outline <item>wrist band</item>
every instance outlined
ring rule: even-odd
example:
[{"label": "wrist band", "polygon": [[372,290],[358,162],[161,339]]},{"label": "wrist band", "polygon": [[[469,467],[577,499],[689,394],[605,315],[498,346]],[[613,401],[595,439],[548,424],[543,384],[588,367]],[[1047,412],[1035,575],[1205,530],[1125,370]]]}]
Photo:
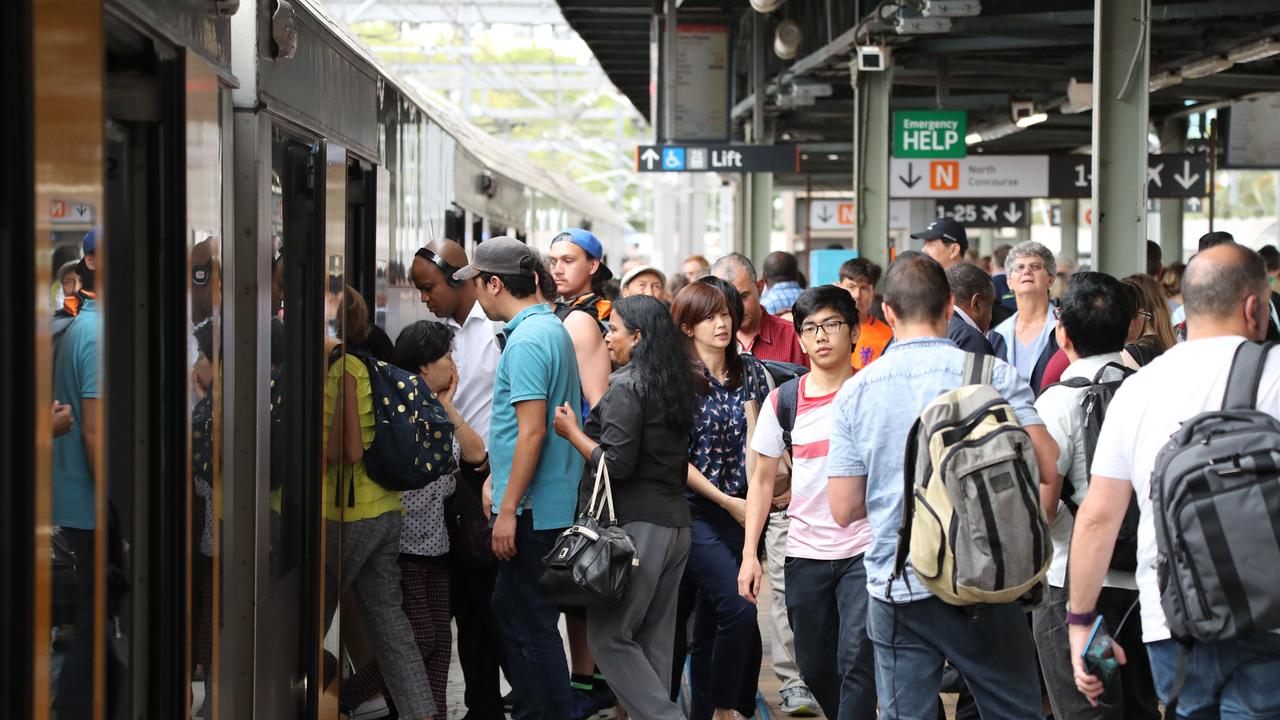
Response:
[{"label": "wrist band", "polygon": [[1085,613],[1075,613],[1068,609],[1066,613],[1066,620],[1069,625],[1091,626],[1098,615],[1097,610],[1092,610]]}]

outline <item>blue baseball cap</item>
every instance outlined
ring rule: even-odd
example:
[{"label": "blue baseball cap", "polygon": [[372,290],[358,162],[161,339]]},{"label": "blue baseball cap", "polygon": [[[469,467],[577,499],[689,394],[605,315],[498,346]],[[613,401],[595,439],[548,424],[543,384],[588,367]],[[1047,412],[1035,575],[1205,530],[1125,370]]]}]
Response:
[{"label": "blue baseball cap", "polygon": [[84,255],[94,255],[96,252],[96,246],[98,242],[102,227],[96,226],[84,235],[82,249]]},{"label": "blue baseball cap", "polygon": [[570,228],[563,231],[552,240],[552,244],[561,241],[568,241],[580,247],[588,256],[601,262],[600,266],[595,275],[600,281],[606,281],[614,277],[611,271],[604,263],[604,253],[602,243],[590,231],[579,228]]}]

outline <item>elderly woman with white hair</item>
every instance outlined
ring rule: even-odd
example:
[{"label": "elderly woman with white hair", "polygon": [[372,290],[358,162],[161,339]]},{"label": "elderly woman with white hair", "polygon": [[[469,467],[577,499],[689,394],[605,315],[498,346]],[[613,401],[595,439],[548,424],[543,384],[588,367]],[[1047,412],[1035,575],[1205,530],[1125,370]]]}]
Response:
[{"label": "elderly woman with white hair", "polygon": [[1056,312],[1050,301],[1049,292],[1055,278],[1056,266],[1053,253],[1044,246],[1034,241],[1025,241],[1014,247],[1005,258],[1005,267],[1010,288],[1016,298],[1017,312],[993,329],[988,335],[996,355],[1015,367],[1020,377],[1028,383],[1038,396],[1047,364],[1058,348],[1055,337]]}]

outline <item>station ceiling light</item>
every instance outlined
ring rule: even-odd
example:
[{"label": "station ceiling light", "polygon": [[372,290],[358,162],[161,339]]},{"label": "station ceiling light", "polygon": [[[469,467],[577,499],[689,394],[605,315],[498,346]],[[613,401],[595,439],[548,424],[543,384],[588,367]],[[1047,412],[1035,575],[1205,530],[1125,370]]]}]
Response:
[{"label": "station ceiling light", "polygon": [[1027,128],[1044,122],[1048,119],[1048,115],[1043,112],[1037,112],[1019,118],[1015,123],[1018,128]]},{"label": "station ceiling light", "polygon": [[1180,74],[1184,79],[1196,79],[1206,77],[1229,69],[1234,65],[1233,61],[1225,57],[1218,55],[1184,65],[1181,69]]},{"label": "station ceiling light", "polygon": [[783,0],[750,0],[750,3],[753,9],[761,13],[771,13],[783,3]]},{"label": "station ceiling light", "polygon": [[1237,47],[1228,52],[1227,59],[1234,63],[1243,63],[1257,61],[1280,53],[1280,39],[1274,38],[1268,38]]}]

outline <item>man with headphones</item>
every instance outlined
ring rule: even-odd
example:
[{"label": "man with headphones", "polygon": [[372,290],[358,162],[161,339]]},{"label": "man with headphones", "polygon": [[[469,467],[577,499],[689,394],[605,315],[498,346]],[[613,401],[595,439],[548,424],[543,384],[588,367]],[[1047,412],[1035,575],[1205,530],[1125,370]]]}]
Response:
[{"label": "man with headphones", "polygon": [[[487,441],[491,419],[493,388],[501,351],[494,324],[486,315],[476,297],[475,285],[467,280],[454,280],[453,274],[468,264],[465,249],[453,240],[437,238],[418,250],[410,268],[410,277],[431,313],[455,330],[453,355],[458,375],[458,387],[453,401],[465,422]],[[498,677],[501,641],[490,604],[497,566],[491,562],[479,567],[466,561],[460,553],[452,553],[450,564],[450,591],[454,616],[458,627],[458,650],[465,683],[465,701],[469,720],[501,720],[505,717]],[[474,492],[479,499],[480,489],[460,483],[456,492]]]}]

